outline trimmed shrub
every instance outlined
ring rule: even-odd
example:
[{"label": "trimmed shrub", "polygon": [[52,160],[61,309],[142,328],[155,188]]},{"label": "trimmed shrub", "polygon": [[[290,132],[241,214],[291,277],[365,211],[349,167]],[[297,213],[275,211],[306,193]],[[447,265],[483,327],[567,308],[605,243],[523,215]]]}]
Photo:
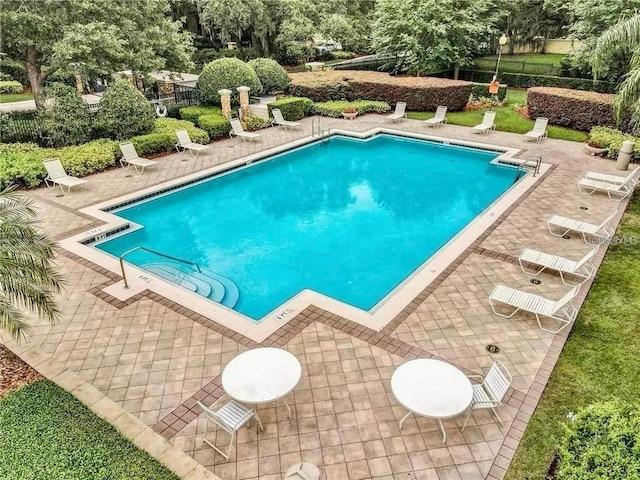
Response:
[{"label": "trimmed shrub", "polygon": [[634,159],[640,160],[640,138],[635,138],[620,131],[612,128],[598,126],[591,129],[589,136],[589,142],[602,148],[608,148],[607,156],[615,160],[622,146],[623,141],[628,140],[632,140],[635,142],[634,151]]},{"label": "trimmed shrub", "polygon": [[232,102],[238,102],[238,96],[237,87],[244,86],[250,87],[250,95],[259,95],[262,91],[262,86],[258,77],[253,69],[246,63],[236,58],[222,58],[209,63],[205,65],[200,75],[196,85],[196,93],[202,102],[206,104],[220,105],[220,96],[217,92],[222,89],[227,89],[232,91],[231,97]]},{"label": "trimmed shrub", "polygon": [[257,116],[252,115],[244,120],[244,127],[249,131],[254,131],[262,129],[267,127],[271,125],[270,121]]},{"label": "trimmed shrub", "polygon": [[262,85],[264,93],[272,93],[284,91],[288,86],[290,81],[286,70],[274,60],[267,58],[258,58],[248,62],[248,65],[254,70]]},{"label": "trimmed shrub", "polygon": [[139,91],[129,82],[123,79],[116,79],[106,90],[101,100],[95,123],[95,128],[99,136],[121,140],[151,132],[154,126],[154,111],[152,106],[148,103],[143,94]]},{"label": "trimmed shrub", "polygon": [[324,116],[337,118],[342,116],[342,112],[349,108],[355,108],[355,109],[359,115],[367,113],[383,113],[390,110],[390,106],[385,102],[358,100],[353,102],[341,101],[335,101],[314,103],[312,109],[312,113]]},{"label": "trimmed shrub", "polygon": [[39,132],[39,123],[37,119],[37,112],[34,110],[29,110],[25,111],[16,111],[4,113],[0,113],[0,142],[6,143],[29,142],[35,142],[40,139]]},{"label": "trimmed shrub", "polygon": [[[185,120],[180,120],[169,118],[160,118],[155,121],[154,131],[149,134],[132,137],[130,140],[136,148],[137,153],[142,156],[172,151],[177,141],[177,137],[175,131],[182,128],[186,129],[192,141],[199,143],[205,144],[209,143],[209,137],[206,131],[196,127],[193,123]],[[117,156],[118,158],[122,155],[118,148]]]},{"label": "trimmed shrub", "polygon": [[337,71],[311,72],[290,74],[291,81],[289,92],[293,95],[311,98],[315,102],[323,102],[335,100],[346,100],[351,101],[363,98],[395,104],[402,101],[407,102],[407,110],[422,111],[434,111],[438,105],[446,105],[450,111],[460,111],[464,109],[471,93],[471,83],[440,78],[426,77],[391,76],[385,73],[378,72],[341,70]]},{"label": "trimmed shrub", "polygon": [[198,118],[198,126],[206,132],[211,139],[218,138],[227,135],[231,128],[229,120],[225,116],[214,114],[209,115],[203,115]]},{"label": "trimmed shrub", "polygon": [[60,84],[45,88],[43,106],[38,112],[38,119],[42,136],[47,137],[53,146],[63,146],[84,143],[89,139],[91,132],[91,119],[86,104],[79,93],[73,88]]},{"label": "trimmed shrub", "polygon": [[6,75],[12,80],[18,81],[21,85],[28,86],[29,84],[28,78],[27,78],[25,66],[21,63],[6,58],[1,60],[0,61],[0,72]]},{"label": "trimmed shrub", "polygon": [[13,80],[7,81],[0,81],[0,94],[18,94],[23,93],[23,87],[21,83],[17,81]]},{"label": "trimmed shrub", "polygon": [[615,126],[615,121],[613,104],[615,95],[576,90],[542,87],[529,88],[527,94],[527,101],[528,111],[531,118],[542,117],[548,117],[550,123],[588,132],[593,126]]},{"label": "trimmed shrub", "polygon": [[192,122],[196,124],[199,117],[203,115],[211,115],[213,114],[222,115],[222,111],[220,107],[208,106],[191,106],[187,107],[180,108],[180,119],[185,120]]},{"label": "trimmed shrub", "polygon": [[[489,93],[489,83],[473,83],[472,86],[471,95],[472,99],[489,98],[493,96]],[[507,92],[507,84],[500,84],[497,95],[498,101],[502,102],[506,98]]]},{"label": "trimmed shrub", "polygon": [[174,132],[179,129],[186,129],[192,141],[196,143],[207,144],[210,142],[207,132],[202,129],[196,127],[192,122],[184,120],[179,120],[165,117],[156,119],[154,129],[154,133],[169,133],[173,136],[174,145],[177,141],[177,138]]},{"label": "trimmed shrub", "polygon": [[270,115],[272,110],[276,108],[280,109],[285,120],[292,121],[297,121],[303,118],[310,112],[314,102],[311,99],[303,97],[288,97],[276,101],[268,103],[267,107]]},{"label": "trimmed shrub", "polygon": [[606,402],[591,405],[577,413],[568,427],[558,453],[559,458],[557,478],[564,480],[581,480],[636,479],[640,478],[640,407],[636,404],[623,404],[616,402]]}]

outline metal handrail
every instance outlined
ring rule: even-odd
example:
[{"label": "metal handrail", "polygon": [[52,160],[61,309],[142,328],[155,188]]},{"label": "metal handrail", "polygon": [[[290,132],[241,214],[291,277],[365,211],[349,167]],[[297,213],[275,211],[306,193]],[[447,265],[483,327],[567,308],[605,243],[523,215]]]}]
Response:
[{"label": "metal handrail", "polygon": [[542,156],[538,154],[536,154],[532,156],[535,158],[524,159],[526,160],[520,165],[524,166],[528,166],[529,162],[535,162],[534,167],[534,178],[540,171],[542,160]]},{"label": "metal handrail", "polygon": [[330,137],[330,128],[324,124],[320,118],[314,118],[312,124],[312,135],[315,136],[316,134],[321,137],[324,137],[326,132],[328,138],[329,135]]},{"label": "metal handrail", "polygon": [[124,288],[126,289],[130,288],[127,279],[124,267],[124,257],[133,252],[139,250],[143,250],[172,260],[191,265],[196,267],[198,273],[202,273],[200,267],[197,263],[182,259],[147,248],[141,246],[137,246],[127,251],[120,255],[119,260],[122,275],[124,283]]}]

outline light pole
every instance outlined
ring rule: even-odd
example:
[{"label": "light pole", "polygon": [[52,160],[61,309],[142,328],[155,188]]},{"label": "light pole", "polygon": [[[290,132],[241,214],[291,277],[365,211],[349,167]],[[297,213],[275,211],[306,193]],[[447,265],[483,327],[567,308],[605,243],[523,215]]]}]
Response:
[{"label": "light pole", "polygon": [[500,60],[501,58],[501,54],[503,46],[508,42],[508,39],[505,34],[502,34],[502,35],[499,40],[499,52],[497,61],[496,65],[495,78],[497,79]]}]

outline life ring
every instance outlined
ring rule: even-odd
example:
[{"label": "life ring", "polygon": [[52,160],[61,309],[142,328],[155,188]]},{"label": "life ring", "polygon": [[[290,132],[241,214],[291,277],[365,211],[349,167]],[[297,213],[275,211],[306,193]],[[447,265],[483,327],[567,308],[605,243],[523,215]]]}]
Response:
[{"label": "life ring", "polygon": [[155,113],[157,117],[162,118],[167,116],[168,112],[166,106],[165,106],[161,104],[157,104],[155,107]]}]

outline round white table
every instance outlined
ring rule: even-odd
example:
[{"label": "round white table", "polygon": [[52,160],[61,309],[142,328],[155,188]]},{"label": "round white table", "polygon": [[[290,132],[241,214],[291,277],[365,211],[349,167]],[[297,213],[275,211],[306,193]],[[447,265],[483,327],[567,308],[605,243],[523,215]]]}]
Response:
[{"label": "round white table", "polygon": [[295,356],[284,350],[276,348],[257,348],[245,352],[232,359],[223,370],[222,377],[222,386],[225,392],[236,401],[251,405],[255,405],[274,402],[283,399],[291,419],[291,410],[284,397],[291,393],[300,380],[302,371],[301,364]]},{"label": "round white table", "polygon": [[403,422],[411,413],[436,419],[442,432],[444,444],[446,440],[446,433],[440,420],[460,415],[470,407],[473,396],[472,384],[468,377],[456,367],[442,361],[431,359],[415,359],[407,362],[398,367],[393,374],[391,380],[391,389],[398,402],[409,411],[400,421],[399,426],[401,430]]}]

